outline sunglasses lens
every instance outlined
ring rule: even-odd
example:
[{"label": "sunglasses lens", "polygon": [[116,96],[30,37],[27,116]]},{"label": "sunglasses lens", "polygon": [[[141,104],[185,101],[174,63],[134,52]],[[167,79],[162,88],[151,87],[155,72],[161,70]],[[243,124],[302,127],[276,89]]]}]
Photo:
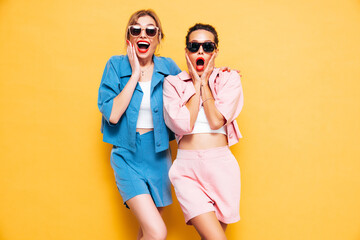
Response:
[{"label": "sunglasses lens", "polygon": [[200,43],[194,42],[190,42],[187,44],[187,48],[189,51],[194,53],[198,51],[200,47]]},{"label": "sunglasses lens", "polygon": [[141,28],[138,26],[131,26],[130,29],[130,33],[132,36],[136,36],[140,35],[141,31]]},{"label": "sunglasses lens", "polygon": [[206,42],[204,43],[203,44],[203,50],[208,53],[210,53],[214,51],[215,49],[215,44],[211,42]]},{"label": "sunglasses lens", "polygon": [[146,30],[146,34],[150,37],[154,37],[157,33],[157,28],[153,27],[147,27]]},{"label": "sunglasses lens", "polygon": [[187,48],[190,52],[194,53],[198,51],[201,45],[202,45],[203,49],[204,52],[208,53],[212,53],[216,48],[216,47],[215,43],[211,42],[200,43],[196,42],[191,42],[187,43]]}]

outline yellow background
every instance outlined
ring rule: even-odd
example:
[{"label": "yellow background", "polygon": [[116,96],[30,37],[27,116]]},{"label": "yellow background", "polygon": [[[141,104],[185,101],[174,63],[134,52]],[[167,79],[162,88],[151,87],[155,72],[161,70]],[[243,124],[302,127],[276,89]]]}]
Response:
[{"label": "yellow background", "polygon": [[[244,137],[232,150],[238,160],[242,172],[241,221],[228,227],[228,239],[255,240],[360,240],[360,230],[360,7],[360,0],[308,0],[298,1],[278,0],[170,1],[166,0],[148,1],[80,1],[60,0],[50,1],[0,0],[0,104],[1,108],[0,129],[0,240],[25,240],[134,239],[137,231],[136,220],[123,205],[115,184],[112,170],[109,163],[110,145],[102,142],[100,127],[101,115],[97,108],[97,91],[105,64],[110,56],[124,54],[124,29],[131,13],[141,8],[153,8],[162,20],[166,38],[160,50],[161,55],[173,58],[183,70],[186,66],[184,56],[184,39],[187,29],[196,22],[210,23],[216,27],[220,36],[220,51],[216,66],[228,66],[242,71],[245,105],[237,121]],[[185,225],[178,201],[165,210],[164,218],[168,227],[168,239],[199,239],[194,229]]]}]

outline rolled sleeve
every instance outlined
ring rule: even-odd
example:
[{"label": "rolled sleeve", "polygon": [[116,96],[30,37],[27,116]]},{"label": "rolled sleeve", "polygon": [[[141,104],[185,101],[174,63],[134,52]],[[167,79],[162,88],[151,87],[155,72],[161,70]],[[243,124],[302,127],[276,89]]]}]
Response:
[{"label": "rolled sleeve", "polygon": [[243,94],[241,82],[239,74],[235,71],[231,71],[230,73],[225,72],[220,74],[223,76],[219,84],[220,86],[217,94],[215,97],[215,105],[219,112],[223,115],[226,120],[226,124],[230,123],[235,120],[240,113],[243,106]]},{"label": "rolled sleeve", "polygon": [[182,81],[175,76],[168,76],[164,81],[163,93],[164,109],[164,117],[166,125],[175,133],[178,135],[183,135],[187,133],[191,132],[190,123],[190,113],[185,105],[189,98],[195,94],[195,87],[189,88],[191,87],[181,89],[180,84],[173,83],[176,81]]},{"label": "rolled sleeve", "polygon": [[114,124],[110,123],[109,119],[112,111],[113,103],[113,99],[120,93],[120,89],[119,84],[120,83],[118,75],[115,69],[111,60],[111,58],[107,63],[105,68],[104,71],[99,89],[98,100],[98,107],[104,118],[110,126],[113,126],[117,124]]}]

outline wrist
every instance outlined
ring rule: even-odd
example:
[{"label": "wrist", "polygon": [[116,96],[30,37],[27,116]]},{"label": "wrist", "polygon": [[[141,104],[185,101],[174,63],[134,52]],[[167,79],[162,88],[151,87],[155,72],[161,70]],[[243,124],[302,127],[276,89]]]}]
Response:
[{"label": "wrist", "polygon": [[194,84],[195,89],[200,89],[201,87],[201,82],[199,81],[195,81]]},{"label": "wrist", "polygon": [[140,71],[135,71],[137,72],[133,72],[131,76],[131,78],[132,78],[137,81],[140,79]]},{"label": "wrist", "polygon": [[202,89],[206,87],[209,87],[209,85],[207,81],[202,81],[200,84],[200,89]]},{"label": "wrist", "polygon": [[203,104],[209,100],[215,101],[216,100],[212,97],[209,97],[205,99],[202,99],[202,102]]}]

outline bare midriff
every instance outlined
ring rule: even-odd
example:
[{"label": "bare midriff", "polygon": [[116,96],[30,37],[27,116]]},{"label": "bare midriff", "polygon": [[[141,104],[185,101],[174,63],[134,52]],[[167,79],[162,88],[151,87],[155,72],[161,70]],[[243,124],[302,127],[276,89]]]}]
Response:
[{"label": "bare midriff", "polygon": [[227,136],[223,134],[219,133],[198,133],[196,134],[184,135],[181,139],[178,145],[179,150],[180,149],[189,150],[193,150],[206,149],[220,147],[227,146]]},{"label": "bare midriff", "polygon": [[150,131],[153,131],[153,128],[138,128],[137,127],[136,132],[139,132],[140,135],[146,133]]}]

